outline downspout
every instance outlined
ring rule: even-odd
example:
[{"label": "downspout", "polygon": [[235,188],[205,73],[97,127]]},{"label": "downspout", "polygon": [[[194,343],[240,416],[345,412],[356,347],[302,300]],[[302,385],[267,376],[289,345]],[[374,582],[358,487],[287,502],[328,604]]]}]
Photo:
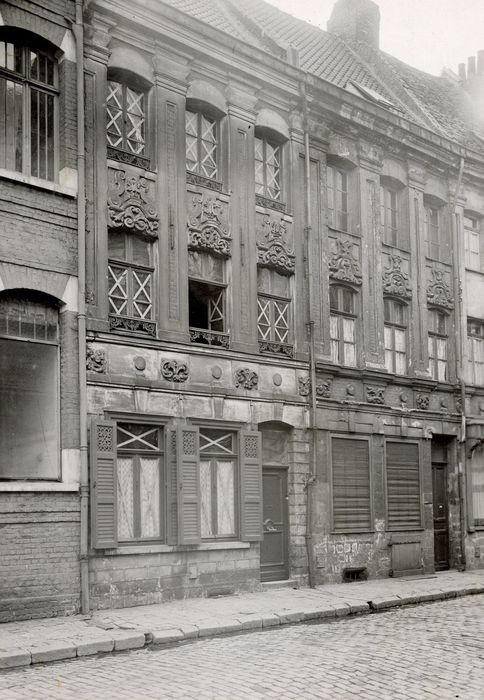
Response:
[{"label": "downspout", "polygon": [[81,597],[81,612],[85,614],[89,612],[89,590],[88,549],[89,523],[88,519],[89,499],[87,421],[86,351],[85,273],[86,269],[85,239],[86,235],[85,218],[85,133],[84,76],[84,55],[83,0],[76,0],[75,5],[76,12],[73,30],[76,41],[77,122],[77,161],[78,183],[77,209],[78,225],[78,347],[79,369],[79,424],[80,464],[80,575]]},{"label": "downspout", "polygon": [[456,324],[459,329],[458,340],[456,347],[456,361],[459,378],[461,409],[461,432],[459,446],[458,469],[458,480],[460,511],[461,564],[461,569],[466,570],[466,554],[465,550],[467,525],[466,482],[466,388],[464,374],[464,354],[462,324],[464,311],[461,285],[460,281],[461,263],[461,257],[458,239],[460,232],[457,217],[457,202],[461,188],[465,161],[461,155],[458,176],[452,210],[452,225],[454,268],[454,297],[456,301]]},{"label": "downspout", "polygon": [[317,428],[316,367],[315,356],[313,304],[312,241],[312,224],[311,211],[309,125],[307,98],[304,84],[301,84],[301,91],[303,104],[304,126],[305,174],[305,185],[306,191],[305,212],[306,224],[305,228],[306,240],[306,268],[308,283],[308,321],[307,325],[309,339],[310,393],[309,427],[311,435],[311,452],[309,470],[306,483],[306,531],[305,536],[308,564],[308,584],[313,589],[315,585],[315,570],[314,555],[312,543],[313,519],[313,503],[314,493],[313,489],[316,479],[317,457]]}]

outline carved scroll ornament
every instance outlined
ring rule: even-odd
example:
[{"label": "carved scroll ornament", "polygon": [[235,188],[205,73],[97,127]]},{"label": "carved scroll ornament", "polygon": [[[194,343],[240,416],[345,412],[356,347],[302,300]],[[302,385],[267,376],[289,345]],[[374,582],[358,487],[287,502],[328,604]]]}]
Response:
[{"label": "carved scroll ornament", "polygon": [[449,286],[445,281],[443,271],[434,268],[432,271],[432,280],[429,284],[427,290],[427,302],[429,305],[436,306],[447,309],[453,309],[454,305],[454,300]]},{"label": "carved scroll ornament", "polygon": [[401,269],[402,263],[402,258],[397,255],[390,255],[389,260],[389,267],[385,268],[382,275],[383,283],[383,290],[385,294],[402,297],[407,299],[411,297],[411,287],[409,281],[409,276]]},{"label": "carved scroll ornament", "polygon": [[277,222],[266,216],[263,221],[261,229],[259,229],[257,238],[258,266],[271,268],[284,275],[290,275],[294,274],[295,268],[295,257],[294,250],[287,244],[287,230],[284,221]]},{"label": "carved scroll ornament", "polygon": [[[326,380],[322,381],[316,385],[316,395],[321,398],[331,398],[331,392],[332,382],[331,378]],[[298,377],[298,387],[299,395],[304,396],[309,396],[311,391],[311,382],[310,377]]]},{"label": "carved scroll ornament", "polygon": [[331,278],[349,282],[358,285],[362,284],[362,276],[359,263],[353,256],[352,248],[353,244],[351,240],[344,240],[336,239],[337,250],[333,252],[329,261],[329,273]]},{"label": "carved scroll ornament", "polygon": [[188,365],[184,362],[179,362],[175,360],[166,360],[162,362],[161,371],[163,378],[169,381],[180,383],[187,381],[189,374]]},{"label": "carved scroll ornament", "polygon": [[108,228],[117,229],[145,236],[150,240],[156,239],[158,235],[159,219],[155,209],[148,200],[148,184],[145,177],[129,176],[123,171],[116,171],[114,175],[115,191],[108,194]]},{"label": "carved scroll ornament", "polygon": [[225,258],[230,257],[232,240],[224,222],[224,213],[225,203],[221,201],[217,195],[208,195],[196,194],[191,197],[191,211],[188,218],[188,245],[189,249],[205,252]]},{"label": "carved scroll ornament", "polygon": [[235,374],[235,384],[236,388],[242,388],[250,390],[258,388],[258,377],[257,373],[253,371],[248,368],[242,368],[237,370]]},{"label": "carved scroll ornament", "polygon": [[367,403],[383,405],[385,402],[385,387],[365,386],[366,400]]},{"label": "carved scroll ornament", "polygon": [[418,409],[423,410],[427,410],[429,407],[430,402],[430,398],[428,394],[424,394],[418,393],[416,396],[416,405]]},{"label": "carved scroll ornament", "polygon": [[95,349],[89,344],[87,344],[86,349],[86,369],[89,371],[93,371],[99,373],[105,373],[107,366],[106,351],[103,349]]}]

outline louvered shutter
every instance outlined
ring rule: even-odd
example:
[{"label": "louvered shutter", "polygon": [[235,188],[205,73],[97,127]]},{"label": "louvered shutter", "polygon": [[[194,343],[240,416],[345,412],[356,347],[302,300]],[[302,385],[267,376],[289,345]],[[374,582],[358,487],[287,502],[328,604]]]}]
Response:
[{"label": "louvered shutter", "polygon": [[167,430],[166,456],[166,464],[167,484],[166,488],[167,498],[167,544],[177,544],[178,540],[178,490],[177,467],[177,432],[173,429]]},{"label": "louvered shutter", "polygon": [[386,443],[386,468],[388,529],[396,530],[421,527],[421,504],[420,481],[419,448],[417,443],[396,442],[392,441]]},{"label": "louvered shutter", "polygon": [[369,444],[367,440],[362,440],[339,438],[332,438],[332,482],[333,526],[335,531],[344,532],[355,532],[368,530],[371,526],[371,510],[369,460]]},{"label": "louvered shutter", "polygon": [[200,489],[199,458],[199,432],[197,427],[179,426],[177,430],[177,468],[178,490],[178,544],[198,544],[201,539]]},{"label": "louvered shutter", "polygon": [[90,443],[91,520],[91,547],[98,549],[113,548],[117,546],[117,519],[116,464],[116,425],[114,421],[94,419],[91,424]]},{"label": "louvered shutter", "polygon": [[262,524],[262,478],[261,455],[261,436],[259,432],[251,431],[240,431],[240,458],[241,480],[241,540],[246,541],[258,541],[263,539]]}]

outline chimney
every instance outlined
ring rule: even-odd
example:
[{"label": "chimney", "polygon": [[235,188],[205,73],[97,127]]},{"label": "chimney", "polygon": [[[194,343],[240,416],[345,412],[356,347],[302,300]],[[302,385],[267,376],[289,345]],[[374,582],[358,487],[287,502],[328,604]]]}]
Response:
[{"label": "chimney", "polygon": [[467,72],[469,77],[476,74],[476,60],[475,56],[472,56],[468,58],[468,67]]},{"label": "chimney", "polygon": [[335,4],[330,18],[327,24],[328,31],[341,37],[349,42],[361,41],[366,43],[377,49],[379,48],[379,38],[380,12],[377,4],[371,0],[338,0]]},{"label": "chimney", "polygon": [[484,74],[484,50],[479,50],[477,53],[477,74],[480,75]]},{"label": "chimney", "polygon": [[458,64],[458,74],[460,79],[464,82],[466,81],[466,68],[465,63],[462,63]]}]

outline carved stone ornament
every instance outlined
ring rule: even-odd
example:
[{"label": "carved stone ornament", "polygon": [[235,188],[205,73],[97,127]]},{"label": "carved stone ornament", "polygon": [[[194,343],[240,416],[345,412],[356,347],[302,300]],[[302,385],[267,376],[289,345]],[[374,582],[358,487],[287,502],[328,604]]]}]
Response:
[{"label": "carved stone ornament", "polygon": [[110,315],[109,318],[109,324],[110,330],[115,330],[133,332],[137,332],[150,335],[151,336],[156,337],[156,322],[133,318],[123,317],[122,316]]},{"label": "carved stone ornament", "polygon": [[242,388],[250,390],[258,388],[258,377],[257,373],[253,371],[248,368],[242,368],[237,370],[235,374],[235,384],[236,388]]},{"label": "carved stone ornament", "polygon": [[106,351],[102,349],[97,349],[93,348],[90,344],[87,344],[86,349],[86,369],[89,371],[93,371],[99,373],[105,373],[107,368],[107,364]]},{"label": "carved stone ornament", "polygon": [[445,282],[444,275],[444,271],[434,268],[432,271],[432,280],[429,284],[427,290],[427,303],[432,306],[437,306],[446,309],[453,309],[454,305],[454,300],[449,285]]},{"label": "carved stone ornament", "polygon": [[271,268],[284,275],[290,275],[294,274],[295,268],[295,257],[294,250],[287,244],[287,230],[284,222],[282,219],[278,222],[273,220],[268,216],[264,216],[261,227],[257,233],[258,266]]},{"label": "carved stone ornament", "polygon": [[215,194],[199,194],[192,195],[190,204],[191,208],[188,218],[188,245],[189,249],[205,252],[225,258],[230,257],[232,239],[224,222],[226,204]]},{"label": "carved stone ornament", "polygon": [[164,360],[161,365],[161,373],[163,378],[169,381],[180,383],[187,381],[189,374],[188,366],[186,363],[175,360]]},{"label": "carved stone ornament", "polygon": [[310,392],[311,383],[309,377],[299,377],[298,380],[298,389],[299,395],[304,396],[309,396]]},{"label": "carved stone ornament", "polygon": [[159,219],[155,209],[148,201],[148,184],[145,177],[129,176],[123,171],[115,171],[114,178],[115,191],[110,191],[108,198],[108,228],[117,229],[141,235],[150,240],[156,239],[158,235]]},{"label": "carved stone ornament", "polygon": [[[332,380],[328,379],[316,384],[316,395],[321,398],[330,398],[331,394]],[[298,377],[298,387],[299,395],[304,396],[309,396],[311,389],[311,382],[310,377]]]},{"label": "carved stone ornament", "polygon": [[259,349],[261,353],[265,353],[282,354],[288,357],[294,357],[294,349],[292,345],[284,343],[269,341],[259,341]]},{"label": "carved stone ornament", "polygon": [[352,249],[354,243],[350,240],[346,240],[336,239],[337,250],[333,252],[329,261],[329,273],[331,278],[349,282],[358,285],[362,284],[362,276],[359,263],[353,256]]},{"label": "carved stone ornament", "polygon": [[427,410],[429,407],[430,399],[429,395],[420,393],[416,395],[416,405],[418,409],[423,410]]},{"label": "carved stone ornament", "polygon": [[367,403],[383,405],[385,402],[385,387],[379,387],[371,386],[367,385],[365,388],[366,400]]},{"label": "carved stone ornament", "polygon": [[186,176],[186,182],[193,185],[200,186],[220,192],[222,191],[222,183],[216,180],[211,179],[190,171],[187,171]]},{"label": "carved stone ornament", "polygon": [[409,299],[411,296],[411,287],[409,283],[409,276],[401,269],[402,263],[402,258],[398,255],[389,255],[389,267],[385,268],[382,275],[383,285],[383,293],[391,295]]},{"label": "carved stone ornament", "polygon": [[265,197],[259,194],[256,194],[256,205],[266,208],[270,208],[281,212],[285,212],[286,208],[286,204],[282,202]]}]

